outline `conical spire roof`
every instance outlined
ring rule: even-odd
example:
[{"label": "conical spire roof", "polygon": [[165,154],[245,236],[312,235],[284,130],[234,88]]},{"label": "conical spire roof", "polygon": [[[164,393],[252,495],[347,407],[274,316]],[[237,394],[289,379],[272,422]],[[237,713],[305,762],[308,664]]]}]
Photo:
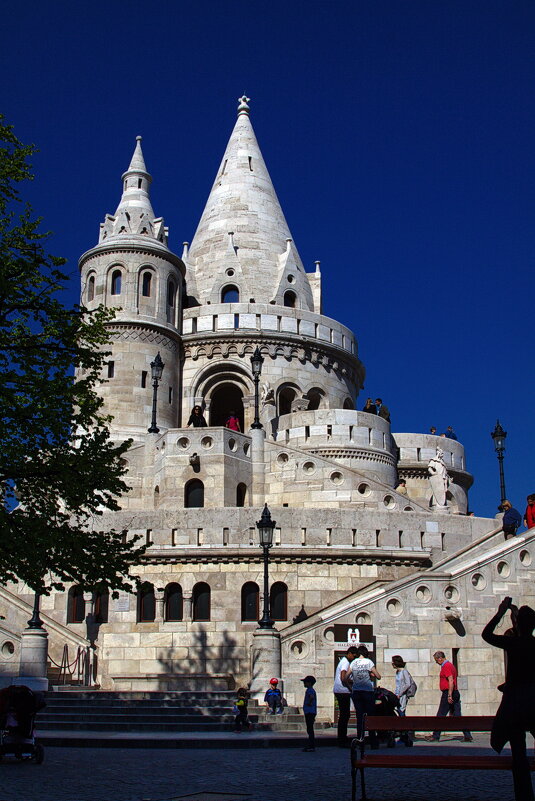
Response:
[{"label": "conical spire roof", "polygon": [[[304,276],[304,271],[298,252],[291,242],[292,237],[261,152],[250,120],[248,98],[242,97],[239,102],[237,119],[188,254],[188,294],[194,294],[200,304],[217,302],[222,288],[226,284],[235,283],[240,293],[240,301],[247,302],[253,298],[256,303],[273,301],[278,292],[282,270],[289,266],[294,273],[299,272]],[[302,292],[310,294],[308,282],[305,278]],[[312,295],[302,305],[312,309]]]},{"label": "conical spire roof", "polygon": [[100,243],[108,239],[118,237],[124,238],[141,237],[146,237],[157,240],[166,246],[167,232],[164,225],[163,218],[156,218],[150,201],[149,190],[152,179],[146,167],[141,145],[142,137],[137,135],[135,149],[128,170],[122,174],[123,189],[121,198],[114,215],[107,215],[105,221],[101,226]]}]

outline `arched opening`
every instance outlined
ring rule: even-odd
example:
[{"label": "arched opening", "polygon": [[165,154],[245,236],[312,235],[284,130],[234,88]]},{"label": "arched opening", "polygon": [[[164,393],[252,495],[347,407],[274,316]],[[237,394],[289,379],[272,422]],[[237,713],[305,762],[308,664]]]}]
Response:
[{"label": "arched opening", "polygon": [[222,288],[221,295],[221,303],[235,303],[239,302],[239,292],[238,288],[234,285],[228,285]]},{"label": "arched opening", "polygon": [[109,598],[109,593],[107,589],[97,590],[94,599],[94,619],[96,623],[101,624],[108,622]]},{"label": "arched opening", "polygon": [[183,620],[183,592],[180,584],[176,583],[172,583],[166,586],[164,597],[164,621],[179,621]]},{"label": "arched opening", "polygon": [[142,276],[142,293],[141,293],[143,297],[150,297],[151,295],[152,273],[149,271],[145,271]]},{"label": "arched opening", "polygon": [[68,594],[67,617],[67,623],[82,623],[85,619],[85,605],[83,588],[79,586],[70,587]]},{"label": "arched opening", "polygon": [[224,426],[229,416],[232,410],[240,421],[240,430],[244,431],[243,394],[241,389],[233,383],[226,382],[217,386],[211,396],[210,411],[210,426]]},{"label": "arched opening", "polygon": [[295,292],[289,290],[284,293],[283,304],[285,307],[294,308],[296,307],[296,296]]},{"label": "arched opening", "polygon": [[254,582],[247,582],[242,586],[241,595],[241,617],[242,621],[247,622],[258,621],[260,616],[259,613],[259,586]]},{"label": "arched opening", "polygon": [[286,386],[279,391],[277,399],[278,414],[279,416],[291,413],[291,404],[295,399],[297,394],[294,388]]},{"label": "arched opening", "polygon": [[244,483],[240,483],[237,485],[236,496],[236,507],[243,507],[246,505],[247,489],[247,485]]},{"label": "arched opening", "polygon": [[287,621],[287,585],[283,582],[276,582],[271,586],[270,593],[270,612],[271,618],[275,621]]},{"label": "arched opening", "polygon": [[174,324],[175,320],[176,290],[175,282],[171,279],[170,279],[167,285],[167,321]]},{"label": "arched opening", "polygon": [[150,583],[144,582],[139,589],[137,595],[137,622],[153,622],[155,619],[155,612],[156,608],[154,586]]},{"label": "arched opening", "polygon": [[122,278],[122,274],[120,270],[114,270],[111,277],[111,295],[120,295],[121,293]]},{"label": "arched opening", "polygon": [[194,586],[192,594],[192,620],[200,622],[210,621],[211,603],[211,591],[208,584],[204,582],[200,582]]},{"label": "arched opening", "polygon": [[88,302],[90,302],[94,300],[95,292],[95,276],[94,274],[89,277],[88,283],[87,298]]},{"label": "arched opening", "polygon": [[186,483],[184,490],[184,508],[204,508],[204,483],[198,479],[193,479]]},{"label": "arched opening", "polygon": [[319,409],[321,405],[324,395],[323,391],[319,389],[315,388],[307,392],[307,397],[309,401],[307,409],[308,411],[315,410]]},{"label": "arched opening", "polygon": [[343,403],[343,409],[350,410],[354,410],[354,405],[353,401],[349,398],[346,398]]}]

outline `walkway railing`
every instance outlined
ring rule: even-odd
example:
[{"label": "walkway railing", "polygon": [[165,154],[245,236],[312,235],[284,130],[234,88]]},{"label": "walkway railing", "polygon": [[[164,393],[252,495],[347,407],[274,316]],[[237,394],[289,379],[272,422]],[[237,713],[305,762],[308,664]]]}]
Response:
[{"label": "walkway railing", "polygon": [[64,643],[61,661],[59,664],[49,656],[49,660],[55,667],[59,668],[58,683],[64,685],[73,682],[80,686],[85,686],[90,687],[94,685],[97,673],[97,651],[89,646],[78,646],[75,658],[71,663],[69,660],[69,645]]}]

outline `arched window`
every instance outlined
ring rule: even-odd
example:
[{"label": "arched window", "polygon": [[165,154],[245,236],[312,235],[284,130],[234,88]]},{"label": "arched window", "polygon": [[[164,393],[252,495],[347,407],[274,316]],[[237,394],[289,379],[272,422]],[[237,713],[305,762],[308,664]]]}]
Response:
[{"label": "arched window", "polygon": [[315,388],[309,391],[307,395],[309,402],[307,409],[308,411],[315,410],[319,409],[324,396],[324,393],[320,390]]},{"label": "arched window", "polygon": [[247,582],[242,586],[241,595],[241,617],[242,621],[258,621],[260,616],[259,613],[259,586],[254,582]]},{"label": "arched window", "polygon": [[296,295],[293,291],[287,290],[284,294],[283,304],[285,307],[294,308],[296,307]]},{"label": "arched window", "polygon": [[153,622],[155,619],[155,607],[156,609],[154,586],[148,582],[144,582],[138,590],[137,599],[137,622]]},{"label": "arched window", "polygon": [[167,304],[170,308],[174,308],[175,304],[176,294],[176,288],[174,282],[170,279],[167,286]]},{"label": "arched window", "polygon": [[204,483],[198,479],[193,479],[186,483],[184,490],[184,508],[200,508],[204,507]]},{"label": "arched window", "polygon": [[351,399],[346,397],[343,403],[343,409],[352,410],[354,409],[354,405]]},{"label": "arched window", "polygon": [[243,483],[239,483],[237,486],[236,497],[236,507],[244,507],[246,499],[247,493],[247,485]]},{"label": "arched window", "polygon": [[93,273],[89,278],[88,283],[87,298],[88,302],[90,302],[94,300],[95,292],[95,276]]},{"label": "arched window", "polygon": [[85,619],[85,605],[83,588],[79,586],[74,586],[69,589],[68,595],[67,618],[67,623],[82,623]]},{"label": "arched window", "polygon": [[203,581],[194,586],[192,594],[192,621],[210,621],[211,603],[211,591],[209,585]]},{"label": "arched window", "polygon": [[283,621],[287,620],[287,585],[282,582],[276,582],[271,586],[270,593],[270,612],[271,618],[275,621]]},{"label": "arched window", "polygon": [[152,273],[149,271],[145,271],[142,276],[142,297],[150,297],[151,293]]},{"label": "arched window", "polygon": [[172,583],[166,586],[164,597],[165,616],[164,621],[179,621],[183,620],[183,595],[181,586],[177,583]]},{"label": "arched window", "polygon": [[111,277],[111,295],[121,295],[122,274],[120,270],[114,270]]},{"label": "arched window", "polygon": [[228,285],[223,288],[221,292],[221,303],[235,303],[239,302],[239,291],[237,287],[233,285]]},{"label": "arched window", "polygon": [[99,590],[95,593],[94,610],[94,618],[96,623],[100,624],[108,622],[109,597],[109,593],[107,589]]},{"label": "arched window", "polygon": [[282,415],[291,413],[291,405],[293,401],[296,397],[296,390],[291,387],[284,387],[278,394],[278,412],[279,416]]}]

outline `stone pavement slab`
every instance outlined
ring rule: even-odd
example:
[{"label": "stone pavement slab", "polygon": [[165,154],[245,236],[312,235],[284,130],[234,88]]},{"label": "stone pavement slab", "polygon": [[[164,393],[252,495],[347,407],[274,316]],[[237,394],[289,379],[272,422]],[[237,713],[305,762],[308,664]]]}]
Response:
[{"label": "stone pavement slab", "polygon": [[[48,746],[43,766],[4,760],[0,765],[0,801],[169,801],[190,796],[191,801],[206,797],[212,801],[221,798],[227,801],[317,801],[350,801],[351,793],[349,750],[330,747],[319,747],[314,753],[304,753],[298,748],[216,749],[66,748]],[[441,771],[405,770],[401,772],[389,769],[368,771],[367,780],[370,801],[428,801],[435,798],[443,798],[449,801],[487,801],[491,798],[513,801],[511,775],[505,771]],[[451,754],[475,749],[479,753],[489,752],[488,736],[476,735],[474,743],[462,744],[457,738],[445,739],[439,744],[416,743],[414,747],[424,751],[438,747]]]}]

